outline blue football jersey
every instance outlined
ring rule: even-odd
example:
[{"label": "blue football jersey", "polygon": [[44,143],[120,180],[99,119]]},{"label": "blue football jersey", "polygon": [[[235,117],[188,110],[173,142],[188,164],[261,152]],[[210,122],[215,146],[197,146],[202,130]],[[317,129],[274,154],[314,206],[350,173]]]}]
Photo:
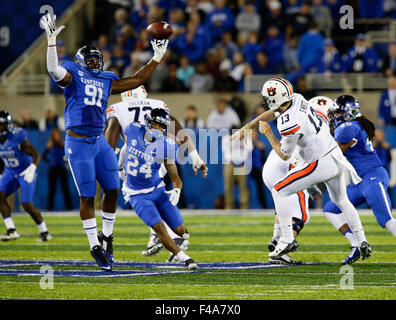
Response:
[{"label": "blue football jersey", "polygon": [[137,123],[132,123],[127,126],[124,132],[126,138],[127,148],[127,153],[125,165],[125,170],[127,174],[127,187],[135,191],[144,190],[148,191],[156,187],[162,182],[162,178],[159,177],[159,171],[164,159],[176,159],[177,145],[175,141],[165,136],[153,142],[148,142],[144,140],[145,130],[144,126]]},{"label": "blue football jersey", "polygon": [[367,134],[361,126],[358,121],[352,121],[343,123],[335,129],[334,138],[337,141],[341,143],[347,143],[353,140],[357,142],[345,152],[345,156],[354,167],[359,176],[362,176],[372,168],[376,168],[382,166],[382,163],[373,147],[372,142],[368,139]]},{"label": "blue football jersey", "polygon": [[61,65],[72,74],[73,79],[69,85],[64,89],[64,93],[66,104],[64,115],[66,129],[70,129],[79,134],[87,136],[96,136],[101,134],[104,128],[106,119],[105,115],[105,111],[109,97],[111,93],[112,81],[119,79],[115,73],[102,71],[94,71],[76,63],[69,61],[64,61]]},{"label": "blue football jersey", "polygon": [[20,145],[27,137],[27,133],[25,129],[19,128],[13,128],[7,136],[7,138],[3,144],[0,143],[0,157],[5,165],[5,171],[7,171],[14,174],[18,174],[27,168],[32,162],[32,157],[27,154],[20,149]]}]

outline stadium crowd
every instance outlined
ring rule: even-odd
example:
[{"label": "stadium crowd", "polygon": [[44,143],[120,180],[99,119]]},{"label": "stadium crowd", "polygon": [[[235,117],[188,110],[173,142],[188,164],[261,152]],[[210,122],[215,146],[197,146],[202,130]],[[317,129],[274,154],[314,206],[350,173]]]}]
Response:
[{"label": "stadium crowd", "polygon": [[[195,105],[187,105],[185,117],[181,122],[186,128],[197,129],[207,128],[224,129],[238,128],[253,115],[248,115],[243,99],[231,93],[244,91],[244,76],[254,74],[283,74],[307,100],[314,97],[317,93],[308,89],[305,74],[312,72],[321,73],[353,73],[358,72],[381,73],[388,77],[388,88],[383,91],[378,106],[378,126],[396,126],[396,42],[388,44],[385,49],[378,51],[367,40],[366,32],[382,29],[390,19],[396,18],[396,5],[395,1],[300,0],[237,0],[233,1],[217,0],[96,0],[95,39],[92,44],[102,51],[104,58],[104,70],[113,71],[121,77],[131,76],[153,56],[146,28],[152,22],[164,20],[171,24],[174,31],[171,37],[166,55],[146,85],[149,92],[224,92],[206,119],[199,118]],[[63,119],[48,109],[46,118],[35,122],[26,110],[20,116],[21,126],[30,129],[50,130],[57,128],[64,130]],[[263,193],[260,173],[267,151],[258,135],[253,137],[253,142],[247,156],[253,157],[252,177],[257,183],[258,193]],[[357,12],[358,22],[352,33],[339,28],[338,22],[341,16],[340,7],[346,4],[352,5]],[[378,130],[375,146],[384,162],[389,167],[390,149],[382,130]],[[64,41],[57,41],[59,61],[74,59],[66,53]],[[232,187],[236,181],[224,179],[225,196],[233,197]],[[60,89],[52,79],[51,93],[62,93]],[[233,199],[226,199],[220,207],[233,207]],[[245,207],[248,194],[244,194],[241,206]],[[256,115],[263,111],[258,106],[255,111]],[[224,177],[230,171],[225,168]],[[260,206],[266,207],[264,199]]]}]

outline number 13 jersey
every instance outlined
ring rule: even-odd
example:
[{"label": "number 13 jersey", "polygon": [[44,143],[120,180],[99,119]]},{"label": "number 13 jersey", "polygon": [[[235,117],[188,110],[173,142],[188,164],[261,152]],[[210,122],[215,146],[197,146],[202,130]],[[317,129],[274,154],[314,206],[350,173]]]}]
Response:
[{"label": "number 13 jersey", "polygon": [[338,145],[330,133],[327,122],[317,113],[315,109],[311,107],[302,95],[295,93],[290,107],[277,118],[277,128],[282,137],[281,144],[281,152],[287,155],[291,155],[296,147],[298,153],[305,162],[310,163],[315,161],[327,154],[327,153]]}]

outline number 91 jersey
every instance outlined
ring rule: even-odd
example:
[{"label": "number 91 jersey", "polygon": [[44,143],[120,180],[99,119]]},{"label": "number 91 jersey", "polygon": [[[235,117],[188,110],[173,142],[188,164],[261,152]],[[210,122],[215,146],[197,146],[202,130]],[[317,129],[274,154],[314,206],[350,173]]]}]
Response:
[{"label": "number 91 jersey", "polygon": [[126,128],[132,121],[138,123],[145,126],[144,115],[150,113],[152,109],[158,108],[165,109],[169,109],[165,102],[160,100],[154,99],[130,99],[112,105],[107,108],[106,114],[107,120],[113,117],[117,118],[121,127],[124,133]]},{"label": "number 91 jersey", "polygon": [[313,107],[309,105],[302,95],[295,93],[290,107],[277,118],[277,128],[282,137],[281,144],[281,151],[288,156],[292,154],[296,146],[298,153],[305,162],[310,163],[315,161],[322,157],[338,144],[331,135],[327,122],[319,115]]},{"label": "number 91 jersey", "polygon": [[70,84],[64,88],[64,92],[66,103],[64,115],[66,129],[70,129],[79,134],[87,136],[97,136],[101,134],[105,126],[106,119],[105,114],[108,99],[111,93],[112,81],[120,79],[115,73],[111,72],[90,70],[87,68],[71,61],[65,61],[61,64],[67,71],[71,73],[73,78]]}]

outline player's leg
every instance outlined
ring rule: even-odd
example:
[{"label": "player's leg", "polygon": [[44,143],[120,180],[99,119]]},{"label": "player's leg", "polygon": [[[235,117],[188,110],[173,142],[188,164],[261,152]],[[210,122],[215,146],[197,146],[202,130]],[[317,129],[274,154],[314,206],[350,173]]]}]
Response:
[{"label": "player's leg", "polygon": [[376,218],[377,222],[382,228],[386,228],[389,233],[396,237],[396,220],[393,218],[391,208],[392,208],[391,203],[390,197],[387,191],[389,180],[387,173],[382,167],[374,172],[370,172],[370,178],[366,178],[362,181],[361,186],[362,192],[367,202],[371,208]]},{"label": "player's leg", "polygon": [[295,194],[302,190],[304,190],[311,186],[334,177],[338,171],[338,167],[333,159],[327,162],[325,158],[314,162],[293,168],[280,180],[275,184],[272,193],[282,232],[282,236],[275,250],[268,255],[271,257],[277,257],[282,254],[296,250],[298,248],[298,244],[293,235],[292,210],[294,203],[291,195]]},{"label": "player's leg", "polygon": [[4,172],[0,178],[0,212],[3,218],[4,223],[7,229],[6,234],[0,236],[0,240],[5,241],[18,239],[20,237],[16,230],[15,224],[11,215],[11,210],[9,205],[7,201],[8,196],[13,193],[17,190],[18,186],[17,180],[10,174]]},{"label": "player's leg", "polygon": [[233,209],[234,207],[234,193],[233,195],[234,189],[234,183],[235,183],[234,179],[234,175],[233,171],[234,167],[232,164],[224,164],[223,167],[224,180],[225,200],[225,209]]},{"label": "player's leg", "polygon": [[341,167],[339,173],[336,177],[325,182],[330,198],[337,206],[342,212],[348,225],[357,239],[360,247],[360,252],[363,261],[371,256],[371,248],[366,239],[364,231],[361,223],[360,218],[356,209],[353,205],[348,198],[345,183],[344,172]]},{"label": "player's leg", "polygon": [[[184,252],[188,249],[189,241],[190,236],[185,226],[183,219],[179,210],[177,206],[173,206],[169,200],[168,196],[165,193],[163,188],[156,204],[159,212],[164,221],[167,228],[173,230],[172,233],[176,234],[178,238],[172,238],[179,248]],[[178,258],[172,253],[166,262],[177,262]]]},{"label": "player's leg", "polygon": [[21,193],[21,204],[25,212],[29,213],[31,217],[36,224],[39,232],[39,236],[38,241],[48,241],[53,237],[49,233],[45,222],[39,210],[33,205],[33,201],[37,177],[35,177],[33,181],[29,183],[25,181],[23,177],[18,177],[18,183],[20,187]]},{"label": "player's leg", "polygon": [[[323,207],[323,212],[325,216],[329,221],[349,242],[351,246],[351,251],[345,259],[340,263],[345,264],[352,264],[360,258],[359,243],[357,239],[348,225],[344,215],[334,202],[330,200]],[[356,207],[365,202],[365,198],[364,197],[360,190],[359,185],[354,185],[352,184],[347,186],[347,195],[352,204]]]},{"label": "player's leg", "polygon": [[77,138],[66,135],[65,146],[65,152],[67,156],[70,169],[78,192],[80,197],[80,217],[89,242],[90,249],[90,253],[102,270],[111,271],[112,267],[111,258],[105,250],[100,246],[97,234],[97,226],[94,207],[94,198],[96,194],[96,181],[95,158],[98,152],[97,137],[87,138]]},{"label": "player's leg", "polygon": [[97,234],[100,242],[113,259],[113,229],[116,217],[117,202],[119,190],[120,182],[118,174],[118,166],[117,159],[113,150],[102,135],[99,142],[100,144],[100,150],[95,160],[96,173],[96,177],[103,190],[103,196],[101,204],[102,218],[102,230]]},{"label": "player's leg", "polygon": [[[145,224],[154,229],[157,235],[160,239],[164,247],[173,254],[182,262],[186,262],[192,259],[185,254],[176,244],[167,232],[163,219],[161,216],[155,203],[156,199],[160,194],[161,192],[164,193],[164,190],[158,190],[158,189],[149,194],[142,194],[130,196],[130,203],[132,207],[136,213]],[[188,268],[195,267],[192,265],[191,267],[187,266]]]}]

